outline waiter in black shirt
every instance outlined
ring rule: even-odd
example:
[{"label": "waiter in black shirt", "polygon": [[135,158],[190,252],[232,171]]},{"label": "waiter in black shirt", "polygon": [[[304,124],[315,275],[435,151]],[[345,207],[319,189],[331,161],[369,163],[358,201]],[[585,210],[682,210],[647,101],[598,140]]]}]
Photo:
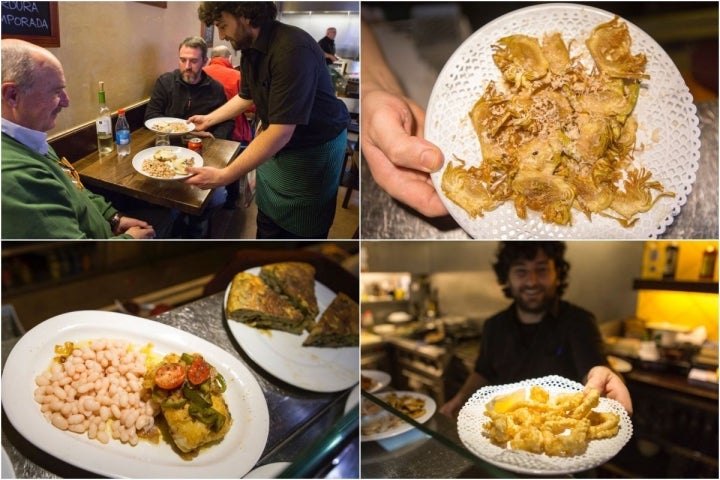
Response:
[{"label": "waiter in black shirt", "polygon": [[262,127],[248,147],[229,165],[222,169],[207,167],[187,169],[195,175],[184,181],[204,189],[226,185],[256,168],[257,239],[286,239],[327,238],[335,214],[340,172],[345,158],[349,113],[344,103],[336,96],[322,51],[313,37],[301,29],[276,21],[277,8],[273,2],[250,2],[203,2],[198,10],[200,20],[208,24],[214,23],[221,40],[228,40],[236,50],[241,50],[241,85],[239,94],[210,114],[189,118],[201,131],[227,119],[233,119],[254,104]]},{"label": "waiter in black shirt", "polygon": [[630,395],[621,378],[609,368],[603,350],[602,339],[593,315],[589,312],[561,299],[567,284],[567,276],[570,266],[564,258],[565,244],[561,242],[502,242],[498,251],[494,270],[506,296],[514,300],[509,308],[493,316],[484,323],[480,349],[475,368],[457,394],[440,408],[440,413],[455,417],[468,398],[477,390],[486,385],[501,385],[551,375],[557,375],[585,384],[587,388],[595,388],[603,395],[618,401],[631,413],[632,409]]},{"label": "waiter in black shirt", "polygon": [[318,42],[319,45],[324,52],[326,64],[330,65],[339,59],[336,55],[335,39],[337,31],[335,27],[331,27],[326,30],[326,35],[321,39]]}]

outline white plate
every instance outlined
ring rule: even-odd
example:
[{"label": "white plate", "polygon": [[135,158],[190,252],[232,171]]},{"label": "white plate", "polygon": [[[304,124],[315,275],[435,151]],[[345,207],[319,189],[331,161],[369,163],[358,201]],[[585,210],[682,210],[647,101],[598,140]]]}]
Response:
[{"label": "white plate", "polygon": [[[632,51],[645,53],[648,60],[646,71],[652,78],[643,81],[634,114],[639,121],[634,165],[647,167],[666,189],[675,193],[675,198],[662,197],[648,213],[640,214],[638,223],[633,228],[624,228],[614,220],[594,215],[591,221],[583,214],[573,209],[573,226],[543,223],[538,212],[529,211],[526,220],[518,219],[512,202],[507,202],[495,210],[473,219],[461,208],[445,197],[440,186],[444,168],[431,175],[434,185],[451,215],[468,234],[476,238],[505,239],[654,238],[663,233],[680,212],[695,182],[700,153],[698,120],[692,96],[676,66],[662,48],[648,34],[624,19],[632,38]],[[572,39],[571,54],[587,54],[585,40],[597,24],[612,20],[614,14],[588,6],[557,3],[523,8],[496,19],[476,31],[450,57],[437,79],[429,100],[425,125],[425,137],[440,147],[446,158],[446,165],[456,157],[465,160],[467,167],[480,165],[482,159],[479,142],[469,117],[470,111],[491,80],[500,81],[501,75],[492,58],[492,46],[502,37],[514,34],[524,34],[541,38],[544,33],[560,32],[567,45]]]},{"label": "white plate", "polygon": [[490,420],[484,414],[488,402],[496,396],[536,385],[543,386],[552,396],[559,393],[583,391],[583,386],[576,382],[557,376],[549,376],[505,385],[484,387],[473,394],[460,411],[458,418],[458,433],[461,440],[468,449],[482,459],[498,467],[515,472],[532,475],[559,475],[588,470],[607,462],[619,452],[632,436],[633,428],[628,414],[619,402],[606,398],[600,398],[599,404],[594,410],[602,412],[614,412],[620,416],[620,428],[616,437],[590,441],[587,450],[584,454],[570,457],[551,457],[546,455],[502,448],[492,443],[483,433],[483,424]]},{"label": "white plate", "polygon": [[266,479],[277,478],[280,473],[281,473],[292,464],[289,462],[278,462],[264,465],[257,468],[247,474],[242,478],[249,478]]},{"label": "white plate", "polygon": [[413,320],[413,316],[406,312],[400,311],[396,311],[398,312],[393,312],[388,315],[387,320],[388,322],[393,324],[409,322],[409,321]]},{"label": "white plate", "polygon": [[383,389],[390,384],[391,376],[387,373],[382,371],[374,370],[361,370],[361,375],[369,378],[373,380],[372,387],[368,391],[369,393],[373,393]]},{"label": "white plate", "polygon": [[[114,312],[96,311],[78,311],[64,314],[48,319],[26,333],[17,343],[7,359],[2,376],[2,406],[9,419],[18,432],[39,448],[60,459],[85,470],[109,477],[160,478],[238,477],[250,471],[260,457],[267,441],[269,429],[269,417],[266,399],[253,374],[238,359],[210,342],[172,327],[150,320]],[[135,447],[112,440],[106,446],[88,437],[57,429],[44,418],[33,398],[35,377],[49,367],[54,356],[54,346],[69,341],[80,341],[101,338],[125,339],[138,346],[152,343],[154,352],[160,354],[190,352],[199,352],[225,377],[227,389],[224,395],[233,419],[233,424],[226,436],[220,443],[201,451],[199,455],[190,461],[184,460],[165,442],[155,445],[142,441]]]},{"label": "white plate", "polygon": [[4,448],[2,449],[1,475],[3,479],[12,479],[16,478],[14,469],[11,461],[7,453]]},{"label": "white plate", "polygon": [[[422,424],[428,421],[434,414],[436,410],[436,403],[432,398],[424,394],[410,391],[395,391],[393,392],[385,392],[374,395],[378,398],[382,400],[388,394],[394,393],[399,396],[410,396],[416,398],[422,398],[425,402],[425,414],[415,419],[416,422]],[[365,435],[361,433],[361,442],[381,440],[387,438],[393,437],[409,431],[416,427],[404,421],[394,427],[386,431],[370,435]],[[373,402],[368,399],[363,399],[363,402]]]},{"label": "white plate", "polygon": [[[349,389],[359,381],[359,347],[324,348],[316,347],[306,347],[302,344],[309,334],[305,330],[301,335],[297,335],[277,330],[259,329],[226,318],[231,333],[245,353],[257,364],[275,377],[299,388],[317,392],[333,392]],[[320,311],[318,318],[334,299],[336,294],[326,286],[316,281],[315,292]],[[226,308],[231,282],[226,289],[224,303]],[[255,275],[259,274],[260,266],[246,271]]]},{"label": "white plate", "polygon": [[[154,132],[159,133],[166,133],[170,135],[182,135],[190,132],[195,130],[195,125],[191,122],[188,123],[185,119],[169,117],[158,117],[145,121],[145,127]],[[175,122],[181,122],[187,125],[187,130],[182,132],[164,132],[158,129],[158,124],[161,125]]]},{"label": "white plate", "polygon": [[344,412],[346,414],[354,408],[356,408],[359,403],[360,397],[360,385],[355,385],[348,395],[345,405]]},{"label": "white plate", "polygon": [[608,355],[607,358],[608,362],[613,370],[620,373],[626,373],[632,371],[632,364],[616,356]]},{"label": "white plate", "polygon": [[169,146],[157,146],[148,148],[137,153],[132,160],[132,164],[136,171],[147,177],[159,180],[176,180],[188,178],[192,175],[189,174],[176,175],[172,177],[160,177],[154,176],[146,172],[142,169],[143,163],[146,159],[152,158],[155,153],[159,150],[168,150],[172,151],[180,158],[184,158],[191,157],[194,162],[192,166],[197,167],[203,166],[203,159],[201,155],[194,151],[183,147]]}]

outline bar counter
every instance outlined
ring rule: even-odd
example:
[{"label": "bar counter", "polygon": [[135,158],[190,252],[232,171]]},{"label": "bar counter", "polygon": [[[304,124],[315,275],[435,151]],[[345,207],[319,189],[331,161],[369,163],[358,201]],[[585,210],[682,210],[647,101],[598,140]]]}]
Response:
[{"label": "bar counter", "polygon": [[[252,361],[235,344],[225,324],[223,309],[224,296],[224,292],[213,294],[162,314],[152,319],[204,339],[238,358],[256,378],[267,402],[270,422],[269,433],[265,447],[255,467],[277,462],[297,462],[296,468],[316,463],[329,455],[328,445],[340,445],[341,449],[336,448],[326,464],[318,465],[312,473],[339,478],[357,478],[359,474],[358,457],[357,409],[348,409],[348,397],[352,389],[330,393],[318,393],[300,389],[276,379]],[[78,478],[97,477],[94,473],[80,469],[46,453],[22,437],[3,414],[2,421],[2,446],[11,460],[17,478]],[[16,341],[3,341],[2,348],[3,365],[13,346]],[[338,427],[340,423],[350,424],[353,431],[348,436],[347,428],[340,433]],[[336,465],[329,464],[333,457],[343,459]]]}]

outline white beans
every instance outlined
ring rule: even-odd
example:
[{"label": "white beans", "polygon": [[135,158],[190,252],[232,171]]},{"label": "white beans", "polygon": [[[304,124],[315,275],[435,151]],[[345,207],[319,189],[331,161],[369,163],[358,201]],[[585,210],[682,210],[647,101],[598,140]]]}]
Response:
[{"label": "white beans", "polygon": [[144,401],[142,393],[142,379],[146,372],[145,354],[134,350],[128,342],[108,339],[100,339],[87,342],[76,347],[63,363],[53,362],[50,368],[35,378],[36,388],[33,393],[33,397],[48,420],[56,428],[82,434],[106,444],[111,437],[134,446],[138,443],[138,432],[145,432],[154,426],[154,415],[158,409],[152,400]]}]

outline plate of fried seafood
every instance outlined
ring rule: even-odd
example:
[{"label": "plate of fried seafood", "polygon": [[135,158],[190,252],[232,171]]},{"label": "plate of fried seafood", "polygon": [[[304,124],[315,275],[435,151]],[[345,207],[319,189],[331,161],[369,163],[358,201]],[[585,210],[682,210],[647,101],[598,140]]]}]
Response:
[{"label": "plate of fried seafood", "polygon": [[[361,441],[374,441],[392,437],[407,432],[416,428],[369,399],[363,397],[361,407]],[[435,414],[436,404],[432,398],[424,394],[410,391],[394,391],[375,394],[377,398],[421,424],[426,422]]]},{"label": "plate of fried seafood", "polygon": [[700,132],[693,98],[678,69],[663,49],[639,27],[609,12],[588,6],[557,3],[522,8],[492,21],[475,32],[452,55],[437,78],[428,104],[424,137],[439,146],[445,157],[445,165],[432,175],[433,185],[454,219],[471,237],[513,239],[654,238],[665,232],[683,206],[694,185],[699,160]]},{"label": "plate of fried seafood", "polygon": [[165,146],[157,146],[142,150],[133,157],[132,164],[136,171],[147,177],[159,180],[176,180],[188,178],[192,175],[186,171],[188,167],[201,167],[203,164],[203,159],[201,155],[194,151],[183,147]]},{"label": "plate of fried seafood", "polygon": [[371,370],[363,369],[361,372],[361,386],[362,390],[373,393],[381,390],[390,384],[391,376],[385,372],[377,370]]},{"label": "plate of fried seafood", "polygon": [[193,123],[181,118],[167,117],[158,117],[145,121],[145,127],[154,132],[159,133],[166,133],[172,135],[179,135],[191,132],[196,129]]},{"label": "plate of fried seafood", "polygon": [[2,407],[9,420],[20,434],[40,449],[65,462],[100,476],[132,478],[217,478],[242,476],[253,468],[265,447],[269,431],[269,415],[264,395],[252,372],[235,357],[206,340],[158,322],[120,313],[101,311],[76,311],[50,318],[27,332],[10,352],[2,374]]},{"label": "plate of fried seafood", "polygon": [[515,472],[534,475],[558,475],[588,470],[606,462],[618,453],[632,436],[633,427],[628,414],[619,402],[599,396],[595,390],[584,393],[582,384],[557,376],[549,376],[506,385],[484,387],[473,394],[460,411],[458,418],[458,431],[460,439],[469,450],[491,464]]}]

